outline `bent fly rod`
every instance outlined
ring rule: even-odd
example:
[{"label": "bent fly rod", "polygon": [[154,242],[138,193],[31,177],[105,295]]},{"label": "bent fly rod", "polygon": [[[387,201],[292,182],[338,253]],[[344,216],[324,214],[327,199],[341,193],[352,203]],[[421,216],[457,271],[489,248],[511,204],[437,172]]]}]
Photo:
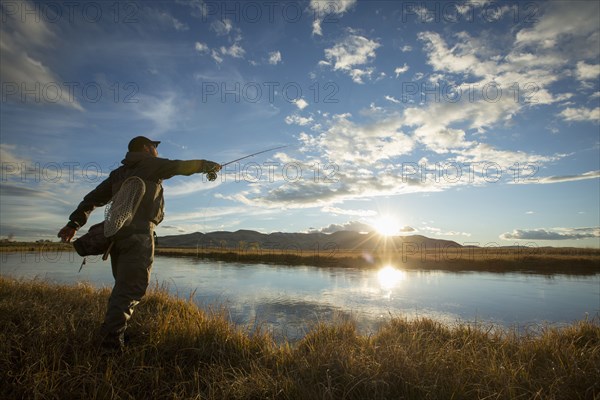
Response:
[{"label": "bent fly rod", "polygon": [[[288,147],[287,145],[282,145],[284,146],[280,146],[272,148],[271,148],[247,155],[231,161],[221,164],[220,165],[221,168],[239,161],[265,153]],[[215,180],[217,176],[216,172],[212,171],[207,173],[207,176],[209,181],[213,181]]]}]

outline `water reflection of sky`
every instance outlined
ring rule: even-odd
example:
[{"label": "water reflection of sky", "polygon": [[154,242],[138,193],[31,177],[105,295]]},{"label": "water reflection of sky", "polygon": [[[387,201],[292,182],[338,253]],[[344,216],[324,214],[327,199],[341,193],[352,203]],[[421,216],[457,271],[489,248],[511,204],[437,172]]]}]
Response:
[{"label": "water reflection of sky", "polygon": [[[377,270],[318,268],[305,266],[249,265],[182,258],[156,257],[152,278],[154,284],[166,284],[171,292],[187,299],[193,292],[194,301],[206,309],[223,309],[235,323],[253,330],[259,327],[273,331],[276,336],[286,336],[292,339],[301,337],[308,327],[318,322],[352,318],[364,334],[373,331],[381,321],[387,320],[390,316],[411,318],[418,316],[431,317],[447,323],[464,322],[492,322],[506,326],[538,324],[543,322],[565,323],[596,315],[600,309],[600,274],[592,277],[544,276],[516,274],[476,273],[456,273],[436,271],[403,271],[388,265]],[[78,275],[80,258],[64,252],[62,257],[50,259],[19,254],[1,255],[0,274],[10,276],[45,279],[68,283],[86,281],[98,286],[112,286],[113,282],[109,262],[90,259]]]}]

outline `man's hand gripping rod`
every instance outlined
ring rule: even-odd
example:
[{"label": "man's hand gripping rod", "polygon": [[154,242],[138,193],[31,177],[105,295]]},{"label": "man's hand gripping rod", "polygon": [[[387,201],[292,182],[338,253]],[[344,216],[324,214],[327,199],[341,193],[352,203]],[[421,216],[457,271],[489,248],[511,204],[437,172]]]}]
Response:
[{"label": "man's hand gripping rod", "polygon": [[[261,154],[265,153],[288,147],[287,145],[283,145],[285,146],[280,146],[261,151],[230,161],[220,165],[221,168],[228,165],[242,160],[248,158]],[[217,177],[217,173],[213,171],[207,173],[208,180],[210,181],[214,181]]]}]

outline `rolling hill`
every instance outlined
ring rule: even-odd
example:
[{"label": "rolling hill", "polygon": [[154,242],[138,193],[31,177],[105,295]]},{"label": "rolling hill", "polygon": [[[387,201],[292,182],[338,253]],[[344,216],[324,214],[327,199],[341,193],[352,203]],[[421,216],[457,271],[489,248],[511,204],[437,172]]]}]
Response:
[{"label": "rolling hill", "polygon": [[319,233],[291,233],[277,232],[266,234],[250,230],[239,230],[234,232],[220,231],[205,233],[198,232],[187,234],[164,236],[158,238],[158,247],[200,248],[219,247],[223,248],[240,249],[254,248],[279,250],[280,249],[321,250],[325,251],[338,249],[369,250],[381,249],[384,245],[387,248],[406,249],[425,246],[426,249],[461,247],[461,245],[453,241],[434,239],[419,235],[384,237],[376,233],[362,233],[351,231],[341,231],[329,234]]}]

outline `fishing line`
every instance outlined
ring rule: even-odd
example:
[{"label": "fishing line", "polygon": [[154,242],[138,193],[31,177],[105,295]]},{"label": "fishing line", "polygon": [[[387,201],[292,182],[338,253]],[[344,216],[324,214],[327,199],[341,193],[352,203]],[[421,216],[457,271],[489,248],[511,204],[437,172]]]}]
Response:
[{"label": "fishing line", "polygon": [[[225,163],[220,164],[221,168],[239,161],[265,153],[289,147],[288,145],[282,145],[284,146],[280,146],[272,148],[271,148],[247,155]],[[209,181],[214,181],[217,177],[217,173],[212,171],[207,173],[207,177]]]},{"label": "fishing line", "polygon": [[235,162],[261,154],[268,152],[273,151],[280,149],[290,147],[287,145],[282,145],[284,146],[280,146],[260,151],[228,162],[223,164],[221,164],[221,167],[231,164]]},{"label": "fishing line", "polygon": [[[289,145],[282,145],[253,153],[221,164],[220,165],[221,168],[239,161],[265,153],[281,149],[289,147]],[[206,220],[206,216],[207,210],[213,200],[213,196],[210,196],[207,203],[206,207],[204,208],[203,217],[203,224],[206,230],[207,225]],[[217,172],[211,171],[206,174],[209,181],[214,181],[217,177]]]}]

